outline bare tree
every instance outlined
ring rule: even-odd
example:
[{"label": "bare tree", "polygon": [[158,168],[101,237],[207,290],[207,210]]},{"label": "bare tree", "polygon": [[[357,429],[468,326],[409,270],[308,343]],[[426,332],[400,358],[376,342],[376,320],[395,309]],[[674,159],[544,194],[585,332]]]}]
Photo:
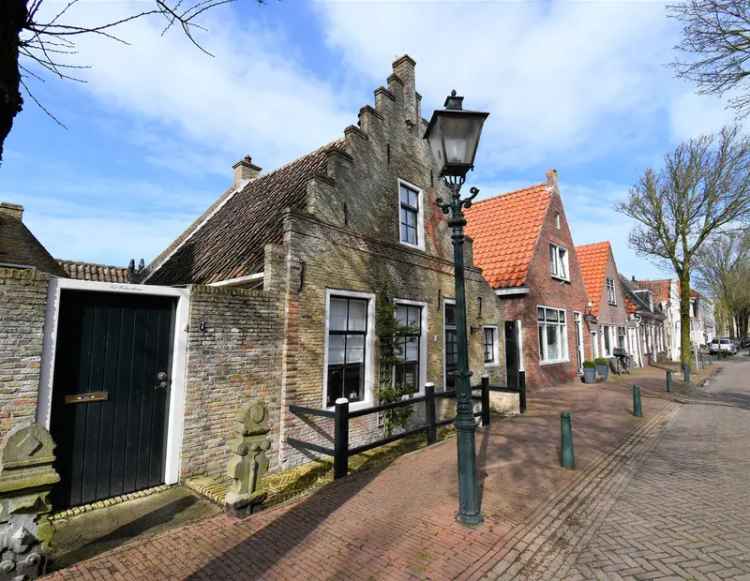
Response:
[{"label": "bare tree", "polygon": [[[120,19],[95,25],[77,25],[67,23],[64,17],[79,0],[66,0],[61,9],[51,18],[40,20],[40,9],[46,0],[0,0],[0,162],[2,157],[4,143],[12,128],[16,115],[21,112],[24,102],[22,91],[56,121],[61,124],[54,115],[37,100],[29,88],[28,79],[44,80],[40,73],[46,72],[60,79],[81,80],[75,73],[80,69],[87,68],[85,64],[70,62],[77,52],[76,39],[83,35],[98,35],[117,42],[128,44],[126,40],[117,35],[117,28],[130,21],[145,18],[157,18],[163,22],[162,35],[177,27],[197,48],[209,55],[208,51],[201,46],[194,35],[195,31],[202,28],[198,21],[200,16],[212,9],[236,0],[151,0],[148,9],[133,13]],[[255,0],[259,5],[265,0]]]},{"label": "bare tree", "polygon": [[667,6],[668,14],[681,22],[683,29],[682,39],[676,48],[688,58],[673,63],[679,77],[684,78],[696,83],[701,93],[723,95],[728,92],[735,94],[728,103],[741,117],[750,113],[750,93],[746,84],[750,73],[750,0],[688,0]]},{"label": "bare tree", "polygon": [[665,157],[664,167],[658,172],[648,168],[638,183],[632,187],[625,202],[618,204],[617,210],[635,220],[637,224],[630,234],[630,245],[639,253],[670,264],[680,282],[681,358],[683,364],[690,362],[690,322],[689,318],[691,273],[695,256],[709,236],[750,218],[750,140],[740,134],[737,127],[727,127],[716,135],[705,136],[683,143]]},{"label": "bare tree", "polygon": [[750,229],[719,234],[707,242],[696,255],[695,268],[698,284],[709,291],[728,313],[740,338],[748,334],[748,318],[750,318]]}]

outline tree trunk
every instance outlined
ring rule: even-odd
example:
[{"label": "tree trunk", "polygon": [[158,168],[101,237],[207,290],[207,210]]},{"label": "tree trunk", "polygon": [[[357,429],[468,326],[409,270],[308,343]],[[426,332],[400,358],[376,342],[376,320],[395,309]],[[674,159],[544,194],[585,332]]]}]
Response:
[{"label": "tree trunk", "polygon": [[690,271],[686,264],[680,275],[680,328],[681,330],[680,343],[681,348],[680,353],[680,361],[682,365],[690,364],[691,360],[690,323]]},{"label": "tree trunk", "polygon": [[19,35],[27,17],[27,0],[1,0],[0,5],[0,161],[2,161],[3,147],[6,139],[12,128],[15,116],[22,110],[23,100],[20,91],[20,76],[18,63],[19,53]]}]

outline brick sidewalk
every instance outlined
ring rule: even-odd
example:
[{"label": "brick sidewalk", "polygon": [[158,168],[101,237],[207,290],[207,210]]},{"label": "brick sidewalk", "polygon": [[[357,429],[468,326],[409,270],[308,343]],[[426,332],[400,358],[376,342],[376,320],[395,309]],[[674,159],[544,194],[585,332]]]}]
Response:
[{"label": "brick sidewalk", "polygon": [[[477,439],[485,524],[470,530],[453,522],[456,505],[455,442],[454,438],[401,457],[388,466],[354,474],[293,503],[271,509],[238,522],[221,515],[183,526],[144,540],[138,540],[54,574],[49,579],[299,579],[444,579],[475,577],[496,563],[499,554],[525,536],[541,514],[544,529],[554,520],[562,498],[584,498],[607,474],[614,473],[632,451],[652,434],[675,405],[661,398],[644,399],[644,419],[631,416],[631,396],[628,387],[572,384],[532,392],[527,416],[494,422],[489,429],[478,430]],[[573,411],[577,471],[559,469],[559,415],[562,410]]]}]

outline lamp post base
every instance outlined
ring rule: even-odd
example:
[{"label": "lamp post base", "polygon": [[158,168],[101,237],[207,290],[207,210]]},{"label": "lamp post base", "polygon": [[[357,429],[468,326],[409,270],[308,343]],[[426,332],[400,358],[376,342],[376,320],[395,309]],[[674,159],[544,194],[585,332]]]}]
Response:
[{"label": "lamp post base", "polygon": [[457,512],[455,516],[455,520],[461,524],[468,527],[473,527],[479,525],[483,523],[483,517],[481,513],[471,514],[464,514]]}]

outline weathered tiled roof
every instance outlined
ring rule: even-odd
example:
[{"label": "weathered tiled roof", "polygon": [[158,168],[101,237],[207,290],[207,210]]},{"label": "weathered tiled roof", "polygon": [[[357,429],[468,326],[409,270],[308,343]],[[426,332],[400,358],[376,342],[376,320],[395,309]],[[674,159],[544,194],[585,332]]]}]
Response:
[{"label": "weathered tiled roof", "polygon": [[650,290],[654,296],[654,300],[658,302],[668,301],[670,298],[671,279],[663,279],[661,280],[634,280],[631,284],[634,288]]},{"label": "weathered tiled roof", "polygon": [[265,175],[252,180],[239,191],[231,189],[226,192],[148,267],[145,282],[152,284],[167,284],[208,283],[244,276],[262,271],[264,264],[264,245],[282,242],[282,211],[287,208],[299,209],[304,207],[307,182],[317,175],[326,173],[327,152],[333,149],[343,149],[343,139],[322,147]]},{"label": "weathered tiled roof", "polygon": [[59,264],[70,278],[84,280],[104,282],[129,283],[128,268],[84,262],[58,259]]},{"label": "weathered tiled roof", "polygon": [[55,260],[22,221],[8,214],[0,212],[0,263],[32,267],[52,275],[64,277],[65,273]]},{"label": "weathered tiled roof", "polygon": [[584,284],[588,296],[592,303],[592,313],[598,317],[606,276],[607,268],[611,254],[611,247],[609,241],[605,241],[580,246],[576,246],[576,253]]},{"label": "weathered tiled roof", "polygon": [[473,240],[473,254],[475,263],[483,270],[483,274],[493,288],[497,289],[523,286],[526,282],[529,267],[552,196],[553,188],[546,184],[540,184],[474,203],[465,213],[467,220],[466,232]]}]

